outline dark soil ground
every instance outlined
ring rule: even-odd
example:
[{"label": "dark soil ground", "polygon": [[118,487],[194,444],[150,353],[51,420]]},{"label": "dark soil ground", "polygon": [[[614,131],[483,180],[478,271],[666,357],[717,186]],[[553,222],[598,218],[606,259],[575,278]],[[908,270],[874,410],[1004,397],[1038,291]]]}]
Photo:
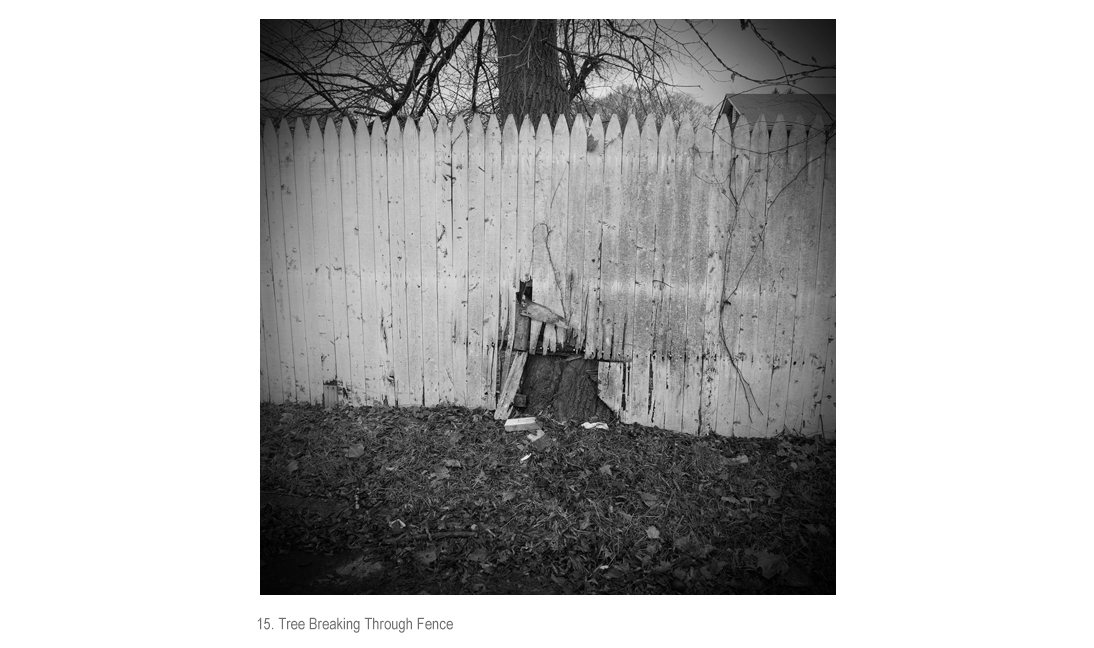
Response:
[{"label": "dark soil ground", "polygon": [[508,432],[488,414],[459,408],[401,409],[373,407],[326,410],[315,406],[265,403],[261,407],[261,593],[266,594],[519,594],[625,594],[836,593],[836,443],[818,438],[781,437],[761,440],[697,437],[610,421],[608,431],[541,420],[547,444],[531,446],[524,432]]}]

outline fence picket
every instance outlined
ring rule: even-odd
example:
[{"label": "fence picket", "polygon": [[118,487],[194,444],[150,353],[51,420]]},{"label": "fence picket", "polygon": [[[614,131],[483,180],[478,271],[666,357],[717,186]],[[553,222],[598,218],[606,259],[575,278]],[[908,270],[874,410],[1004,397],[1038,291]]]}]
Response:
[{"label": "fence picket", "polygon": [[263,140],[265,159],[266,188],[272,258],[274,309],[279,348],[279,371],[281,378],[280,390],[282,401],[295,401],[295,386],[291,329],[289,321],[290,316],[286,266],[284,220],[282,201],[279,155],[279,143],[272,122],[267,122],[266,135]]},{"label": "fence picket", "polygon": [[710,234],[708,226],[709,190],[711,173],[712,129],[700,126],[694,135],[693,143],[688,152],[691,159],[691,175],[689,179],[689,193],[690,215],[689,219],[688,285],[686,303],[687,332],[685,338],[684,398],[682,403],[683,431],[692,434],[700,433],[703,381],[703,362],[707,313],[704,287],[709,283],[707,275],[708,258],[710,251]]},{"label": "fence picket", "polygon": [[771,384],[766,413],[767,419],[766,436],[775,436],[783,431],[785,424],[785,406],[788,390],[788,381],[792,350],[794,300],[791,279],[797,270],[797,258],[798,242],[794,234],[789,208],[795,178],[789,174],[787,125],[782,115],[778,115],[769,142],[769,167],[767,191],[768,225],[765,238],[765,254],[771,271],[765,284],[771,294],[765,298],[773,315],[770,366]]},{"label": "fence picket", "polygon": [[[557,311],[558,304],[554,303],[558,293],[554,289],[554,279],[550,270],[552,266],[549,257],[550,219],[549,214],[552,184],[553,140],[548,118],[544,113],[539,122],[535,136],[535,176],[534,199],[534,222],[532,230],[532,260],[533,300]],[[554,326],[534,327],[529,352],[536,353],[538,338],[536,327],[543,330],[543,340],[542,347],[544,354],[554,347]]]},{"label": "fence picket", "polygon": [[[537,287],[537,292],[544,301],[536,299],[566,320],[571,314],[566,310],[565,277],[567,271],[569,178],[568,167],[570,148],[570,139],[565,117],[558,117],[555,122],[551,150],[551,165],[546,238],[549,285]],[[545,336],[545,351],[549,352],[562,347],[566,340],[568,330],[545,324],[550,334]],[[549,292],[542,292],[545,287]]]},{"label": "fence picket", "polygon": [[467,406],[471,408],[483,408],[483,397],[485,390],[482,383],[484,292],[485,281],[483,275],[484,261],[485,213],[485,157],[483,128],[477,116],[471,118],[468,128],[468,203],[467,220],[468,274],[467,331],[468,335],[467,368]]},{"label": "fence picket", "polygon": [[615,346],[613,341],[615,336],[623,337],[622,325],[617,328],[617,322],[621,317],[621,298],[622,292],[618,253],[618,241],[623,209],[622,190],[623,183],[622,158],[623,147],[622,134],[617,116],[613,115],[605,133],[603,179],[604,195],[601,252],[601,276],[599,302],[601,315],[600,326],[600,358],[620,361],[624,358],[614,356]]},{"label": "fence picket", "polygon": [[418,132],[413,120],[407,119],[403,132],[403,207],[406,254],[405,261],[405,273],[407,304],[406,330],[408,351],[408,380],[409,404],[422,405],[424,398],[423,317],[421,248],[422,244],[420,201],[420,168]]},{"label": "fence picket", "polygon": [[578,324],[583,327],[585,358],[600,357],[601,340],[600,323],[601,247],[604,215],[604,139],[603,122],[597,113],[592,119],[586,141],[586,209],[582,267],[583,284],[580,299],[585,318]]},{"label": "fence picket", "polygon": [[[794,179],[788,187],[788,210],[792,225],[792,235],[794,242],[794,274],[790,279],[790,286],[795,295],[792,326],[793,330],[788,380],[788,391],[785,404],[784,425],[792,431],[799,432],[803,426],[803,406],[806,388],[811,378],[805,374],[806,362],[807,316],[812,310],[813,299],[811,291],[805,291],[801,281],[807,269],[804,255],[806,221],[809,211],[808,201],[810,196],[807,169],[807,134],[805,125],[800,115],[791,126],[788,155],[787,176]],[[815,255],[812,268],[815,277]]]},{"label": "fence picket", "polygon": [[821,288],[825,281],[822,270],[824,251],[822,230],[825,154],[823,123],[818,117],[810,126],[807,136],[807,160],[808,188],[810,192],[809,211],[803,231],[803,263],[806,267],[802,275],[805,290],[811,297],[811,308],[807,314],[805,351],[806,355],[805,370],[806,386],[804,391],[802,432],[808,436],[820,432],[820,402],[823,395],[823,380],[828,331],[823,327],[828,305]]},{"label": "fence picket", "polygon": [[345,254],[345,241],[342,210],[340,153],[338,142],[337,128],[332,119],[328,118],[324,130],[325,177],[326,189],[328,237],[331,269],[332,297],[332,319],[334,326],[335,360],[335,379],[340,392],[351,385],[352,375],[349,346],[349,327],[347,304]]},{"label": "fence picket", "polygon": [[423,404],[428,407],[438,404],[440,400],[438,350],[439,322],[438,304],[437,185],[436,151],[434,131],[428,119],[423,118],[419,127],[420,174],[419,185],[421,277],[422,329],[422,347],[424,374],[424,389]]},{"label": "fence picket", "polygon": [[501,150],[501,216],[499,290],[500,305],[499,326],[502,336],[498,342],[505,351],[501,369],[501,385],[505,384],[512,357],[516,316],[514,298],[519,286],[519,272],[517,242],[518,214],[518,183],[519,163],[518,132],[515,120],[511,114],[505,121],[502,133]]},{"label": "fence picket", "polygon": [[666,272],[671,259],[672,247],[673,217],[675,206],[675,187],[676,129],[671,117],[665,116],[658,137],[656,209],[653,291],[652,297],[654,317],[653,346],[653,356],[651,362],[652,385],[650,399],[650,420],[653,425],[664,427],[666,407],[670,394],[671,384],[667,331],[674,323],[669,322],[669,289],[666,279]]},{"label": "fence picket", "polygon": [[760,279],[763,262],[763,241],[764,207],[766,199],[766,168],[765,164],[767,133],[765,117],[761,115],[752,129],[749,145],[749,173],[742,199],[742,210],[739,215],[738,227],[747,232],[748,240],[744,270],[741,276],[738,293],[741,304],[741,350],[746,356],[738,359],[738,365],[746,382],[747,392],[753,397],[746,400],[744,414],[737,417],[745,436],[762,435],[766,429],[765,413],[770,376],[767,372],[765,385],[759,357],[762,348],[760,326],[761,306]]},{"label": "fence picket", "polygon": [[575,118],[569,139],[569,162],[568,166],[569,180],[567,218],[568,216],[566,263],[564,275],[565,309],[571,328],[568,332],[568,340],[577,349],[583,348],[585,333],[585,305],[582,299],[582,290],[584,283],[584,276],[585,196],[586,189],[588,140],[583,116],[579,114]]},{"label": "fence picket", "polygon": [[500,269],[501,241],[501,135],[499,125],[495,116],[490,116],[485,135],[485,203],[484,207],[485,241],[483,252],[483,298],[484,302],[482,322],[482,373],[481,384],[483,391],[482,399],[483,407],[491,411],[495,409],[498,384],[498,354],[500,295],[499,289],[502,276]]},{"label": "fence picket", "polygon": [[467,324],[468,296],[468,242],[467,238],[468,224],[468,132],[463,119],[456,119],[453,125],[451,153],[452,157],[452,256],[455,282],[452,288],[455,299],[453,306],[452,339],[454,403],[467,406],[468,329]]},{"label": "fence picket", "polygon": [[598,392],[606,404],[617,412],[622,408],[623,396],[623,358],[615,356],[615,336],[623,337],[622,325],[616,326],[625,311],[621,305],[622,287],[618,250],[619,231],[621,227],[623,203],[622,195],[623,177],[622,159],[623,147],[623,136],[617,116],[613,114],[604,136],[603,196],[601,242],[601,277],[598,303],[601,315],[599,325],[599,357],[616,362],[601,363],[598,372]]},{"label": "fence picket", "polygon": [[295,159],[293,137],[288,123],[282,119],[278,135],[278,146],[281,182],[281,197],[285,245],[285,257],[288,298],[287,303],[293,350],[292,363],[294,368],[293,399],[306,402],[311,398],[308,383],[307,351],[305,337],[305,325],[303,313],[303,280],[300,266]]},{"label": "fence picket", "polygon": [[373,405],[381,401],[382,389],[381,385],[382,365],[379,337],[379,325],[374,237],[375,229],[373,191],[371,142],[369,130],[364,122],[360,122],[354,136],[356,183],[356,201],[359,219],[358,226],[358,246],[361,282],[361,317],[364,378],[364,389],[361,396],[364,404]]},{"label": "fence picket", "polygon": [[711,161],[709,182],[708,225],[709,244],[705,290],[703,385],[700,408],[701,423],[700,434],[727,434],[720,426],[720,415],[719,410],[724,394],[732,401],[732,388],[723,391],[723,374],[732,374],[732,368],[728,363],[728,354],[722,344],[721,317],[721,303],[725,277],[725,269],[730,211],[730,200],[728,194],[728,182],[731,133],[727,117],[723,114],[717,121],[711,142]]},{"label": "fence picket", "polygon": [[308,152],[307,161],[310,175],[311,205],[313,220],[313,236],[318,303],[316,317],[318,324],[318,341],[320,364],[320,378],[318,402],[322,402],[324,384],[331,383],[336,379],[336,359],[333,317],[333,292],[331,271],[328,214],[325,146],[323,132],[314,116],[308,129]]},{"label": "fence picket", "polygon": [[343,121],[339,134],[339,158],[341,182],[342,221],[343,227],[347,314],[347,338],[351,365],[349,376],[342,375],[347,389],[345,393],[352,404],[359,405],[368,403],[365,371],[361,285],[359,217],[356,182],[357,178],[354,136],[348,119]]},{"label": "fence picket", "polygon": [[654,327],[654,270],[659,188],[657,181],[658,132],[654,115],[649,113],[641,129],[637,176],[637,200],[635,236],[635,284],[633,320],[628,332],[632,344],[630,372],[628,376],[628,409],[631,420],[642,425],[652,425],[650,414],[650,390]]},{"label": "fence picket", "polygon": [[452,139],[447,120],[440,118],[435,138],[436,156],[436,176],[438,184],[436,222],[438,297],[438,329],[437,333],[439,376],[439,400],[443,403],[456,404],[455,378],[455,315],[458,299],[456,292],[456,273],[453,254],[453,209],[452,198],[453,172],[451,150]]},{"label": "fence picket", "polygon": [[[629,370],[633,352],[636,262],[636,231],[633,224],[638,211],[640,189],[639,164],[641,149],[640,124],[632,112],[628,117],[623,133],[621,195],[622,207],[621,218],[616,240],[617,250],[616,256],[619,297],[619,306],[613,339],[613,356],[622,358],[625,362],[624,369]],[[632,416],[626,412],[622,417],[625,422],[632,422]]]},{"label": "fence picket", "polygon": [[309,145],[303,119],[298,118],[293,129],[293,137],[296,211],[297,215],[297,231],[299,242],[299,271],[301,276],[303,293],[301,317],[303,322],[305,360],[300,364],[307,367],[305,400],[313,403],[321,401],[322,391],[319,363],[316,313],[317,308],[312,221],[310,178],[308,165]]},{"label": "fence picket", "polygon": [[262,398],[278,404],[283,401],[283,394],[281,390],[280,364],[279,355],[280,351],[277,330],[274,289],[273,258],[267,192],[265,143],[273,126],[268,121],[266,131],[263,140],[263,155],[260,155],[260,227],[261,249],[261,328],[263,351],[262,375],[265,379],[262,384]]},{"label": "fence picket", "polygon": [[391,230],[389,206],[387,134],[381,122],[377,120],[372,124],[371,143],[372,194],[374,233],[374,248],[376,268],[376,281],[379,353],[381,382],[378,398],[385,405],[396,405],[396,348],[393,329],[392,259],[390,246]]},{"label": "fence picket", "polygon": [[836,268],[835,262],[836,234],[835,208],[836,204],[836,159],[835,134],[826,140],[823,197],[821,217],[821,256],[818,271],[823,280],[818,291],[827,298],[828,303],[823,327],[826,333],[826,362],[818,427],[820,432],[826,435],[835,430],[836,420]]},{"label": "fence picket", "polygon": [[388,237],[390,257],[392,308],[392,323],[391,330],[394,352],[395,388],[396,404],[405,406],[414,403],[413,377],[410,373],[408,328],[406,267],[407,251],[404,196],[403,143],[402,132],[398,120],[392,119],[389,124],[387,133]]}]

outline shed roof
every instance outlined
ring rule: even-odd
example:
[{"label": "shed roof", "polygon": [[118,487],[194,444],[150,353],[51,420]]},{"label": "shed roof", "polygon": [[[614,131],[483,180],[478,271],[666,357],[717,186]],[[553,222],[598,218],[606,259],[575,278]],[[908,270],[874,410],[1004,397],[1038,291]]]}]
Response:
[{"label": "shed roof", "polygon": [[730,115],[729,105],[739,114],[745,117],[750,124],[756,122],[761,114],[765,116],[765,120],[771,125],[781,113],[787,122],[793,122],[799,114],[806,125],[811,124],[816,116],[820,116],[826,126],[834,121],[836,112],[836,94],[738,94],[726,96],[726,103],[723,111]]}]

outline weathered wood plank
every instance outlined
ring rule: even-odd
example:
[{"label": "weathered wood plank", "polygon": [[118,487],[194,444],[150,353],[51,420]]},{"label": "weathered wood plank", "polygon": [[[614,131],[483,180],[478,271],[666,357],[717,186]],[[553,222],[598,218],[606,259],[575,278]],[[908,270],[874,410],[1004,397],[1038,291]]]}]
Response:
[{"label": "weathered wood plank", "polygon": [[272,257],[271,262],[273,278],[274,309],[278,335],[278,359],[281,382],[279,388],[282,400],[293,401],[296,397],[286,264],[285,249],[284,216],[283,212],[278,138],[271,123],[267,121],[266,134],[263,140],[266,169],[266,187]]},{"label": "weathered wood plank", "polygon": [[826,142],[823,197],[821,217],[821,253],[818,271],[818,294],[827,298],[828,304],[822,325],[826,332],[826,363],[822,393],[818,427],[820,432],[830,437],[835,434],[836,424],[836,214],[836,152],[835,133]]},{"label": "weathered wood plank", "polygon": [[467,406],[471,408],[482,408],[485,389],[482,383],[484,298],[484,278],[483,273],[485,249],[485,158],[483,129],[478,116],[471,118],[468,128],[468,211],[467,216],[468,274],[467,287],[468,291],[467,314],[468,347],[467,356]]},{"label": "weathered wood plank", "polygon": [[361,282],[361,315],[364,382],[363,404],[374,405],[382,401],[382,389],[381,384],[382,368],[379,323],[379,312],[377,307],[375,245],[375,229],[373,191],[371,138],[366,124],[362,121],[358,125],[354,135],[356,183],[356,202],[358,213],[358,241]]},{"label": "weathered wood plank", "polygon": [[564,286],[566,315],[572,327],[567,333],[568,340],[578,350],[583,348],[585,333],[585,305],[582,299],[584,275],[585,195],[586,189],[588,140],[583,116],[579,114],[575,118],[569,139],[569,161],[568,166],[569,180],[567,218],[567,247]]},{"label": "weathered wood plank", "polygon": [[583,240],[583,285],[580,299],[584,315],[582,320],[584,352],[586,358],[600,357],[600,287],[602,226],[604,218],[604,139],[603,122],[598,114],[592,118],[587,137],[586,150],[586,213]]},{"label": "weathered wood plank", "polygon": [[621,227],[624,202],[622,197],[623,179],[623,136],[617,116],[613,114],[605,134],[603,178],[604,195],[602,232],[601,237],[601,276],[599,300],[601,314],[600,327],[601,336],[599,341],[600,357],[612,360],[625,360],[614,355],[616,347],[614,339],[617,335],[622,341],[623,333],[621,320],[625,311],[621,308],[622,280],[619,265],[619,231]]},{"label": "weathered wood plank", "polygon": [[729,157],[731,153],[731,134],[727,116],[721,115],[716,124],[711,143],[711,161],[709,182],[708,225],[709,244],[704,297],[704,336],[703,385],[700,410],[701,421],[700,434],[726,434],[719,426],[719,408],[724,393],[732,400],[732,391],[721,392],[724,382],[722,373],[732,374],[732,368],[728,364],[728,354],[722,345],[721,328],[721,306],[730,219],[730,200],[728,194]]},{"label": "weathered wood plank", "polygon": [[485,135],[485,201],[484,210],[485,242],[483,248],[483,270],[482,367],[481,383],[483,390],[482,402],[485,409],[494,410],[496,403],[498,364],[499,312],[502,307],[500,301],[500,284],[502,274],[500,270],[501,244],[501,184],[502,180],[501,163],[501,132],[496,117],[492,115],[489,120]]},{"label": "weathered wood plank", "polygon": [[771,306],[769,283],[770,269],[766,251],[767,243],[766,239],[768,223],[767,194],[766,187],[769,168],[769,137],[768,124],[764,115],[760,115],[751,134],[751,148],[754,154],[752,191],[748,205],[751,237],[751,260],[745,282],[751,306],[751,318],[746,320],[745,333],[748,337],[749,356],[745,372],[756,400],[757,416],[750,422],[747,433],[750,437],[766,435],[768,405],[770,389],[770,355],[774,337],[774,318]]},{"label": "weathered wood plank", "polygon": [[345,254],[341,188],[341,171],[337,129],[332,118],[327,118],[324,131],[324,149],[325,159],[328,237],[331,269],[332,295],[333,299],[332,317],[334,328],[336,382],[341,387],[348,387],[352,381],[352,373],[349,346],[349,325],[347,305]]},{"label": "weathered wood plank", "polygon": [[686,357],[688,284],[691,249],[690,245],[692,209],[691,182],[694,162],[692,150],[695,136],[689,117],[685,116],[678,130],[674,175],[675,200],[671,235],[671,254],[667,260],[665,281],[668,300],[665,338],[669,364],[669,387],[665,403],[665,419],[663,425],[666,429],[679,431],[683,429],[687,361]]},{"label": "weathered wood plank", "polygon": [[422,344],[424,375],[424,405],[431,408],[440,402],[439,392],[440,366],[438,361],[439,353],[438,272],[437,263],[437,179],[435,135],[432,126],[426,117],[419,124],[420,177],[419,181],[421,278],[422,286]]},{"label": "weathered wood plank", "polygon": [[514,297],[519,285],[519,269],[517,255],[518,188],[519,157],[518,134],[515,118],[510,114],[506,119],[502,133],[501,152],[501,199],[499,288],[500,309],[499,314],[500,348],[504,349],[501,382],[505,383],[512,357],[512,342],[515,331],[515,310]]},{"label": "weathered wood plank", "polygon": [[708,279],[707,270],[710,248],[709,213],[711,174],[712,129],[700,127],[694,135],[693,145],[687,153],[691,158],[690,195],[688,283],[686,306],[687,331],[685,339],[684,399],[682,405],[683,431],[690,434],[699,434],[701,422],[706,309],[705,288]]},{"label": "weathered wood plank", "polygon": [[409,354],[406,266],[407,250],[404,199],[405,192],[403,162],[404,152],[402,132],[397,119],[390,119],[387,135],[388,191],[389,236],[392,307],[392,326],[390,330],[393,337],[396,405],[407,405],[414,402],[414,376],[410,373]]},{"label": "weathered wood plank", "polygon": [[422,244],[420,198],[420,165],[418,132],[414,121],[408,119],[403,130],[403,200],[406,255],[405,260],[405,273],[407,304],[408,390],[410,401],[406,404],[421,405],[424,400],[423,314],[422,295],[422,273],[421,250]]},{"label": "weathered wood plank", "polygon": [[741,117],[734,128],[730,156],[733,172],[729,179],[727,194],[729,199],[728,216],[729,252],[725,262],[722,318],[723,362],[719,368],[721,379],[718,392],[725,395],[720,400],[718,429],[726,436],[741,435],[741,420],[748,421],[750,403],[753,399],[741,368],[747,352],[741,347],[745,313],[741,287],[749,262],[750,231],[745,201],[749,190],[751,174],[750,129],[747,119]]},{"label": "weathered wood plank", "polygon": [[381,382],[378,399],[385,405],[396,405],[396,348],[394,334],[392,281],[391,224],[389,209],[389,189],[388,184],[389,168],[387,134],[382,123],[378,119],[372,124],[371,143],[372,196],[374,231],[373,239],[376,269],[376,282],[379,355]]},{"label": "weathered wood plank", "polygon": [[442,117],[437,127],[435,143],[436,149],[436,174],[438,185],[436,223],[438,294],[438,329],[437,333],[439,376],[439,398],[442,403],[456,404],[455,341],[455,331],[456,311],[459,300],[456,290],[456,272],[453,254],[452,214],[453,210],[452,200],[453,172],[451,151],[452,137],[447,120]]},{"label": "weathered wood plank", "polygon": [[658,133],[654,114],[649,114],[641,128],[636,175],[636,204],[633,210],[635,241],[635,280],[633,309],[627,335],[631,346],[629,371],[627,375],[627,408],[630,420],[643,425],[651,425],[650,408],[651,357],[653,346],[654,300],[654,272],[658,182],[656,173],[657,166]]},{"label": "weathered wood plank", "polygon": [[[542,115],[536,132],[534,206],[534,222],[532,230],[532,261],[533,299],[557,311],[557,293],[554,289],[554,278],[551,271],[548,242],[550,238],[550,213],[552,181],[553,143],[552,134],[547,116]],[[554,327],[544,327],[543,353],[554,347]],[[538,337],[533,337],[530,342],[529,353],[536,353],[538,348]]]},{"label": "weathered wood plank", "polygon": [[[537,301],[568,320],[570,315],[567,309],[565,287],[567,270],[569,185],[569,165],[570,139],[565,117],[556,118],[553,133],[551,155],[551,181],[548,210],[547,250],[548,275],[552,283],[547,293],[543,293],[544,286],[536,286]],[[551,344],[544,350],[553,351],[565,343],[568,330],[547,324],[548,335],[544,336]]]},{"label": "weathered wood plank", "polygon": [[292,340],[294,375],[293,391],[295,400],[306,402],[310,400],[303,293],[303,279],[301,269],[299,248],[300,242],[296,181],[294,142],[289,123],[282,119],[278,138],[281,181],[281,195],[285,241],[285,257],[288,294],[289,317]]},{"label": "weathered wood plank", "polygon": [[317,120],[313,116],[308,131],[309,148],[308,164],[310,177],[316,281],[318,292],[317,320],[318,324],[321,383],[319,401],[322,402],[322,385],[336,381],[336,356],[333,317],[333,292],[330,257],[328,214],[326,160],[324,137]]},{"label": "weathered wood plank", "polygon": [[468,132],[463,118],[454,120],[451,146],[453,183],[452,194],[452,256],[455,282],[452,289],[455,299],[453,306],[452,336],[454,401],[458,404],[467,406],[469,402],[467,394],[468,338],[468,215],[468,197],[469,193],[468,174]]},{"label": "weathered wood plank", "polygon": [[260,227],[261,249],[261,330],[264,354],[262,368],[263,383],[262,400],[278,403],[283,402],[284,396],[281,387],[279,352],[280,348],[277,333],[277,322],[274,289],[273,258],[268,201],[268,183],[265,158],[266,140],[272,136],[272,123],[267,119],[262,145],[263,153],[260,157]]},{"label": "weathered wood plank", "polygon": [[622,222],[624,201],[622,197],[623,181],[623,135],[617,115],[612,115],[604,136],[603,195],[601,241],[601,279],[598,299],[601,318],[599,326],[598,356],[606,360],[616,360],[620,362],[600,363],[598,371],[598,393],[607,405],[622,417],[623,393],[623,357],[614,356],[616,334],[622,340],[624,334],[621,321],[626,314],[620,297],[623,293],[619,259],[619,232]]},{"label": "weathered wood plank", "polygon": [[[635,301],[636,253],[635,243],[639,192],[639,163],[641,148],[640,124],[631,112],[624,127],[621,171],[622,211],[616,241],[617,251],[616,256],[619,291],[618,295],[619,307],[613,339],[613,356],[623,358],[625,365],[625,377],[629,377],[629,369],[632,358],[634,333],[633,328]],[[635,422],[628,406],[620,416],[626,424]]]},{"label": "weathered wood plank", "polygon": [[316,284],[309,162],[309,142],[303,119],[297,118],[293,131],[295,190],[299,246],[299,270],[301,275],[303,292],[302,315],[304,322],[304,349],[307,371],[305,399],[309,402],[320,403],[322,398],[322,389],[319,357]]},{"label": "weathered wood plank", "polygon": [[[796,258],[795,272],[790,282],[795,297],[792,327],[793,333],[788,382],[788,392],[784,417],[784,425],[793,432],[801,432],[803,423],[803,404],[807,387],[812,377],[805,373],[808,314],[812,312],[813,290],[806,290],[802,282],[808,270],[805,251],[807,244],[805,237],[809,214],[810,192],[807,168],[807,132],[803,119],[799,115],[790,129],[787,176],[794,179],[788,186],[789,196],[787,208],[796,247]],[[812,275],[815,284],[816,248],[813,244]]]},{"label": "weathered wood plank", "polygon": [[793,335],[794,293],[796,286],[792,283],[797,273],[797,257],[799,245],[792,224],[791,198],[794,177],[789,173],[788,162],[789,141],[786,121],[779,114],[774,125],[769,143],[769,166],[767,192],[768,226],[765,238],[765,252],[771,272],[765,284],[770,290],[770,295],[765,297],[765,301],[773,302],[773,335],[770,359],[771,385],[766,413],[767,419],[766,436],[774,436],[783,432],[785,424],[785,413],[788,394]]},{"label": "weathered wood plank", "polygon": [[519,390],[524,368],[529,353],[522,351],[517,351],[513,353],[512,363],[506,372],[507,377],[498,399],[494,415],[495,420],[503,420],[509,418],[514,397]]},{"label": "weathered wood plank", "polygon": [[357,178],[354,136],[349,120],[343,120],[339,134],[339,158],[341,181],[342,222],[343,226],[347,313],[347,339],[351,364],[349,377],[343,376],[345,393],[351,404],[359,406],[368,402],[365,382],[362,303],[361,289],[360,250],[359,223],[356,184]]},{"label": "weathered wood plank", "polygon": [[653,426],[663,427],[672,384],[670,372],[669,353],[667,332],[675,324],[669,321],[670,290],[666,275],[672,256],[676,184],[675,180],[676,148],[676,129],[671,117],[666,116],[659,132],[658,143],[656,193],[654,269],[652,302],[654,319],[651,367],[650,421]]},{"label": "weathered wood plank", "polygon": [[823,396],[823,373],[826,360],[827,332],[823,326],[828,304],[819,290],[823,280],[820,268],[823,249],[821,228],[823,205],[825,144],[823,132],[823,123],[818,119],[811,124],[807,134],[807,162],[808,214],[803,227],[802,244],[802,272],[799,282],[800,290],[805,291],[810,309],[803,314],[806,320],[804,325],[805,342],[802,429],[802,434],[811,435],[819,432],[820,400]]}]

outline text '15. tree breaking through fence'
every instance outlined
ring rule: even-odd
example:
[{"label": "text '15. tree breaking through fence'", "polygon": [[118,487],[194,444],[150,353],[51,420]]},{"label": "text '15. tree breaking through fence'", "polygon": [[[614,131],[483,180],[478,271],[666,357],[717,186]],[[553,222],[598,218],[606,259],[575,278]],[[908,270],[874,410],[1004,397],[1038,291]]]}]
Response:
[{"label": "text '15. tree breaking through fence'", "polygon": [[531,280],[535,305],[551,315],[533,323],[531,353],[568,352],[599,360],[599,395],[624,421],[695,433],[766,437],[786,430],[809,434],[835,429],[835,136],[822,122],[740,120],[732,131],[724,115],[713,129],[666,121],[659,130],[651,114],[641,126],[633,117],[621,128],[618,118],[548,122],[465,122],[363,124],[265,123],[262,138],[261,177],[261,375],[263,400],[322,402],[325,389],[351,404],[426,405],[448,404],[494,409],[522,307],[514,300],[522,281]]}]

